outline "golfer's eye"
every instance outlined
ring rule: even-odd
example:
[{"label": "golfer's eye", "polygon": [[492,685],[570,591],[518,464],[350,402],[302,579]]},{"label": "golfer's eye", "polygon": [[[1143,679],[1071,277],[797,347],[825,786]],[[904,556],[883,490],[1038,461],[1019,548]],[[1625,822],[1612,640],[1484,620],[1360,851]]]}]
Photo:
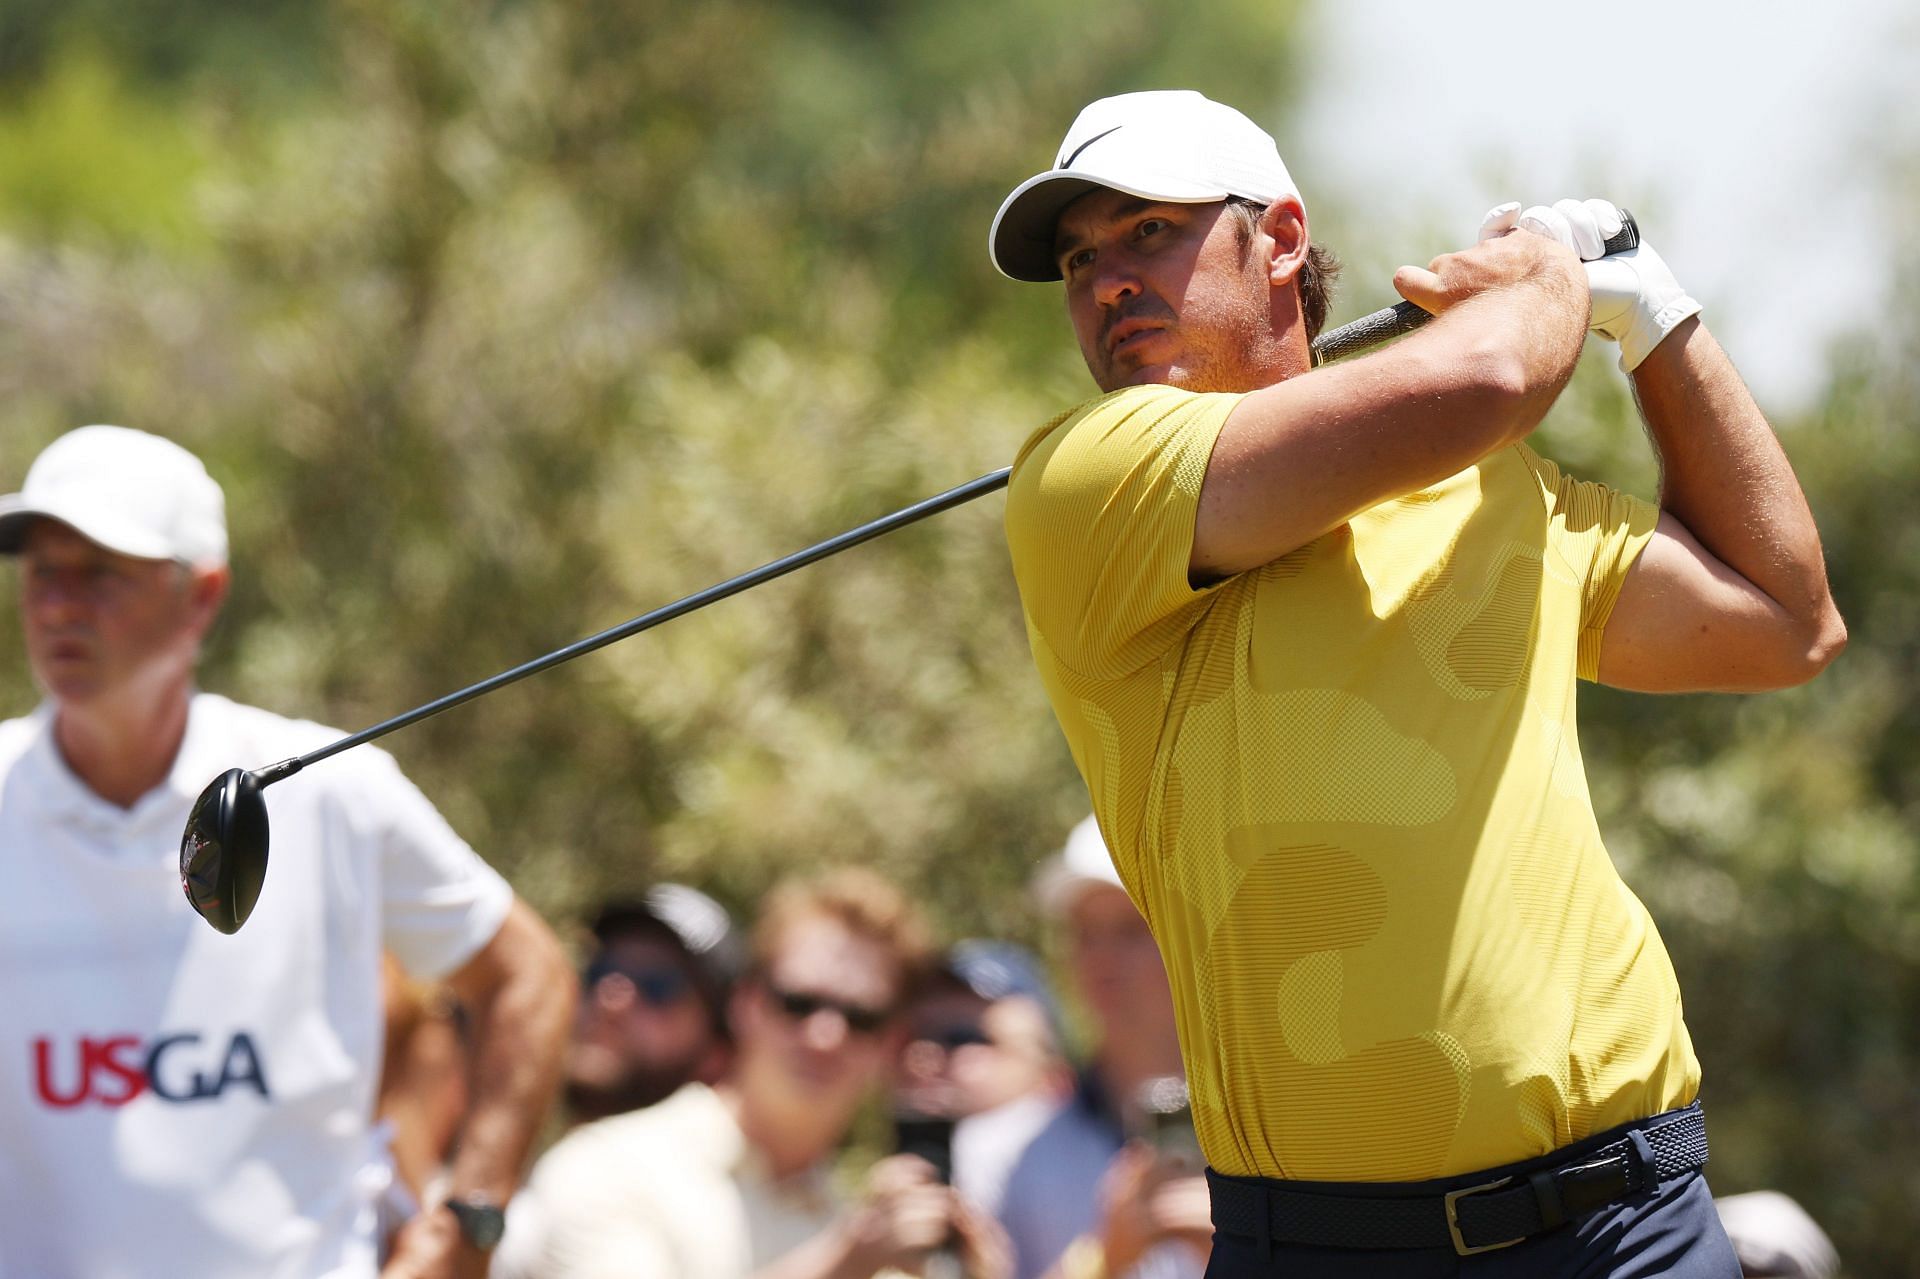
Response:
[{"label": "golfer's eye", "polygon": [[1147,239],[1168,229],[1171,225],[1165,218],[1146,218],[1136,227],[1135,239]]},{"label": "golfer's eye", "polygon": [[1092,262],[1094,255],[1092,248],[1080,248],[1063,255],[1060,264],[1063,275],[1070,275],[1088,265]]}]

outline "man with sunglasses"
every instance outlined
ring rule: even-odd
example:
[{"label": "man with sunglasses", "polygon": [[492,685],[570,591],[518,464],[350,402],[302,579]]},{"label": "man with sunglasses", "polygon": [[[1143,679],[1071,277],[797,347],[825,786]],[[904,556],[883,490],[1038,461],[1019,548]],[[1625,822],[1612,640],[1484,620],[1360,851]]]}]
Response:
[{"label": "man with sunglasses", "polygon": [[662,883],[637,900],[607,902],[592,921],[595,949],[583,972],[582,992],[565,1071],[565,1102],[571,1122],[584,1123],[656,1104],[690,1081],[717,1082],[729,1054],[725,1009],[727,992],[737,965],[734,933],[726,910],[704,893],[682,884]]},{"label": "man with sunglasses", "polygon": [[1023,947],[999,940],[969,939],[948,947],[908,1015],[907,1044],[900,1057],[893,1095],[897,1149],[921,1153],[948,1173],[947,1180],[972,1203],[991,1214],[998,1209],[1013,1162],[1073,1088],[1073,1074],[1065,1056],[1062,1015],[1037,959]]},{"label": "man with sunglasses", "polygon": [[1005,1254],[992,1224],[966,1208],[921,1160],[897,1156],[877,1163],[858,1202],[843,1205],[835,1194],[828,1166],[864,1102],[885,1079],[902,1044],[901,1014],[930,960],[924,923],[897,888],[869,872],[842,869],[813,880],[786,882],[770,893],[753,933],[749,966],[727,1003],[734,1050],[728,1067],[716,1084],[690,1083],[656,1106],[583,1126],[555,1146],[534,1170],[530,1186],[547,1221],[530,1272],[557,1279],[736,1279],[776,1272],[782,1279],[864,1279],[890,1269],[913,1270],[932,1252],[955,1240],[973,1275],[988,1279],[1004,1275]]}]

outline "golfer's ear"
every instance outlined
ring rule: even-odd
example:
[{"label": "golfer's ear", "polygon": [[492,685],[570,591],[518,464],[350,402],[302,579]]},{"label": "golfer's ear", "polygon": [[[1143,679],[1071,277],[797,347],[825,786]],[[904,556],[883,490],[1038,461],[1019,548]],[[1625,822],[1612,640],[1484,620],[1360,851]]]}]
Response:
[{"label": "golfer's ear", "polygon": [[1260,228],[1266,238],[1267,266],[1270,284],[1277,287],[1293,282],[1305,263],[1309,247],[1308,228],[1304,207],[1296,196],[1288,195],[1275,200],[1260,217]]}]

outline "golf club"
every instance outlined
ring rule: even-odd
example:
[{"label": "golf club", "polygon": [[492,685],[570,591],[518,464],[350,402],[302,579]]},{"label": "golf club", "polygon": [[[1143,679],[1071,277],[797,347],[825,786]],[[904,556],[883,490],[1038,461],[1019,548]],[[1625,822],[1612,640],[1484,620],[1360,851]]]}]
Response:
[{"label": "golf club", "polygon": [[[221,933],[233,934],[246,922],[257,903],[268,865],[269,823],[262,791],[313,764],[507,685],[996,490],[1007,485],[1011,468],[1003,468],[688,596],[300,756],[256,770],[228,769],[205,788],[194,804],[182,836],[178,860],[183,890],[194,910]],[[1314,363],[1327,363],[1415,329],[1431,317],[1413,303],[1403,301],[1321,335],[1313,344]],[[1622,210],[1623,229],[1605,243],[1609,254],[1638,246],[1638,232],[1631,215]]]}]

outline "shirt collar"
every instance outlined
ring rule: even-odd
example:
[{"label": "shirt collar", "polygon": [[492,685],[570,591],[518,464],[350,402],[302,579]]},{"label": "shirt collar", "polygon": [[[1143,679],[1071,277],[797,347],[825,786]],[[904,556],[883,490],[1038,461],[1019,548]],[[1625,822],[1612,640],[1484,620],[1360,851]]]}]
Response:
[{"label": "shirt collar", "polygon": [[224,699],[196,692],[191,696],[186,729],[167,777],[125,810],[96,794],[71,768],[59,748],[54,732],[56,707],[46,699],[33,711],[34,741],[26,754],[34,778],[36,795],[42,807],[54,818],[130,832],[160,820],[180,822],[182,804],[190,804],[213,778],[231,764],[214,766],[209,763],[218,747],[220,713]]}]

